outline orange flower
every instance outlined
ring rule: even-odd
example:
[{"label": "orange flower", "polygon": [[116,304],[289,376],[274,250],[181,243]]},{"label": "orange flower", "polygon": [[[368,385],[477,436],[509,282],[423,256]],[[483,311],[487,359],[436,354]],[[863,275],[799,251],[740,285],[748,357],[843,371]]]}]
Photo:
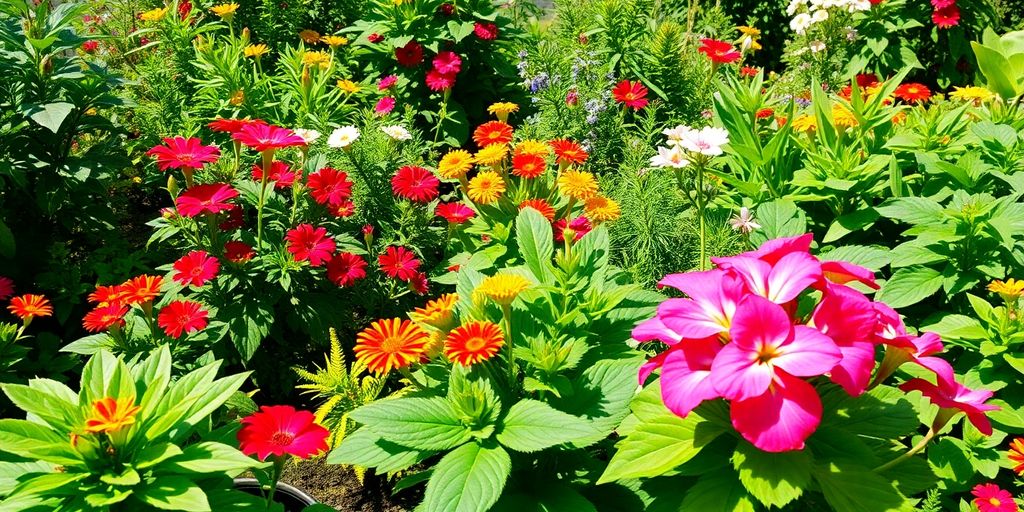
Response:
[{"label": "orange flower", "polygon": [[29,321],[36,317],[44,317],[51,316],[53,312],[50,302],[42,295],[25,294],[21,296],[13,298],[8,307],[9,311],[24,321]]},{"label": "orange flower", "polygon": [[473,134],[473,139],[478,146],[482,148],[492,144],[506,144],[512,141],[513,135],[513,128],[506,123],[499,121],[490,121],[477,127]]},{"label": "orange flower", "polygon": [[545,160],[541,156],[530,154],[521,154],[513,157],[512,163],[513,167],[512,174],[519,177],[533,179],[543,174],[546,167]]},{"label": "orange flower", "polygon": [[549,142],[555,154],[558,163],[566,165],[571,164],[582,164],[588,159],[588,153],[577,143],[571,140],[565,139],[557,139]]},{"label": "orange flower", "polygon": [[1015,438],[1010,445],[1010,449],[1008,452],[1008,457],[1010,461],[1014,463],[1013,470],[1019,475],[1024,475],[1024,438]]},{"label": "orange flower", "polygon": [[159,296],[162,280],[162,276],[141,275],[129,280],[121,285],[124,292],[122,299],[124,303],[129,305],[146,303],[152,301]]},{"label": "orange flower", "polygon": [[134,397],[119,399],[107,397],[93,403],[93,413],[87,418],[85,431],[92,433],[112,433],[120,430],[125,427],[135,423],[135,416],[142,407],[134,405]]},{"label": "orange flower", "polygon": [[535,209],[545,217],[549,222],[553,221],[556,213],[553,207],[544,199],[535,198],[526,200],[519,204],[519,209],[520,211],[527,207]]},{"label": "orange flower", "polygon": [[458,299],[458,295],[453,293],[448,293],[426,303],[424,307],[416,309],[408,315],[412,320],[418,323],[431,326],[444,331],[450,329],[452,325],[454,307]]},{"label": "orange flower", "polygon": [[429,337],[425,331],[411,321],[395,318],[377,320],[357,335],[354,351],[357,360],[370,370],[378,374],[387,374],[393,369],[404,368],[419,360],[426,349]]},{"label": "orange flower", "polygon": [[909,103],[919,103],[928,100],[931,96],[931,92],[925,85],[917,83],[905,83],[896,88],[894,92],[895,96]]},{"label": "orange flower", "polygon": [[300,39],[307,44],[315,44],[319,41],[321,37],[319,33],[313,30],[309,29],[305,29],[301,31],[300,30],[299,35]]},{"label": "orange flower", "polygon": [[494,356],[504,344],[504,337],[502,332],[496,324],[488,321],[476,321],[457,327],[450,332],[445,343],[445,354],[447,358],[464,366],[469,366],[476,363],[487,360]]},{"label": "orange flower", "polygon": [[125,292],[121,286],[117,285],[111,286],[97,286],[95,290],[88,297],[88,301],[95,303],[99,306],[104,306],[112,304],[119,303],[123,300]]}]

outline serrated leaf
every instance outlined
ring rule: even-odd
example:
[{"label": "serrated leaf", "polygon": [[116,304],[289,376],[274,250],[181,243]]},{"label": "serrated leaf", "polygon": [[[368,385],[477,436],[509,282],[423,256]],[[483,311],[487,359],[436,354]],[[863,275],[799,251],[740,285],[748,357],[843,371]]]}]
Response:
[{"label": "serrated leaf", "polygon": [[733,456],[733,464],[744,486],[750,494],[767,507],[782,507],[800,497],[811,480],[812,458],[807,451],[794,451],[779,453],[771,453],[765,452],[742,440]]},{"label": "serrated leaf", "polygon": [[475,443],[467,443],[444,456],[435,467],[426,488],[422,505],[418,508],[425,512],[485,512],[497,501],[503,491],[511,469],[511,460],[509,454],[500,446],[483,447]]},{"label": "serrated leaf", "polygon": [[401,445],[421,450],[441,450],[453,448],[467,441],[471,436],[470,430],[462,424],[459,415],[451,403],[440,397],[426,398],[415,397],[380,401],[363,406],[351,412],[349,417],[365,426],[385,439]]},{"label": "serrated leaf", "polygon": [[513,405],[504,419],[502,427],[497,436],[498,442],[511,449],[521,452],[534,452],[556,445],[575,441],[595,434],[595,429],[584,419],[555,409],[544,403],[536,400],[524,399]]},{"label": "serrated leaf", "polygon": [[717,471],[702,475],[695,485],[688,490],[679,508],[679,512],[755,512],[755,502],[740,483],[735,472],[728,468],[724,468]]},{"label": "serrated leaf", "polygon": [[899,222],[903,222],[915,225],[940,222],[943,218],[943,207],[936,201],[921,197],[902,197],[890,199],[876,208],[877,212],[883,216]]},{"label": "serrated leaf", "polygon": [[884,302],[893,308],[901,308],[915,304],[932,295],[943,286],[943,277],[940,272],[929,267],[919,266],[912,266],[899,269],[893,275],[883,286],[875,297],[877,301]]},{"label": "serrated leaf", "polygon": [[817,467],[813,474],[826,500],[835,512],[908,512],[914,509],[909,502],[895,488],[892,482],[868,469],[855,466],[845,466],[841,468],[831,463],[826,467]]}]

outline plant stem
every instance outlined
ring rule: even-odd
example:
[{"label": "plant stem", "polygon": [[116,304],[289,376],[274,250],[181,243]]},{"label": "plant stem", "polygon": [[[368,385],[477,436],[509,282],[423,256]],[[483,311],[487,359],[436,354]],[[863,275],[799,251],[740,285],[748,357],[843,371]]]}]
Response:
[{"label": "plant stem", "polygon": [[706,251],[706,222],[705,218],[706,204],[703,192],[703,187],[704,165],[699,165],[697,172],[697,177],[696,198],[698,207],[699,237],[700,248],[698,270],[705,271]]},{"label": "plant stem", "polygon": [[517,381],[516,363],[515,362],[513,336],[511,318],[511,308],[510,304],[502,304],[502,311],[505,330],[507,357],[507,361],[509,369],[509,383],[510,389],[514,388]]},{"label": "plant stem", "polygon": [[903,454],[886,463],[875,468],[873,471],[877,473],[883,472],[909,459],[924,449],[929,442],[933,439],[937,431],[933,426],[919,443]]},{"label": "plant stem", "polygon": [[261,185],[257,207],[257,251],[262,250],[263,217],[262,213],[265,201],[266,189],[269,173],[270,175],[274,154],[273,150],[267,150],[262,153],[262,174]]}]

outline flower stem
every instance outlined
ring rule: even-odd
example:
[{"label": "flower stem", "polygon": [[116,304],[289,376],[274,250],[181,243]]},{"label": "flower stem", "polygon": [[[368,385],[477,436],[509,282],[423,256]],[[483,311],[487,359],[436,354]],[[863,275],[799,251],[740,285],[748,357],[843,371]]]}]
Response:
[{"label": "flower stem", "polygon": [[262,213],[265,201],[266,189],[269,173],[270,175],[274,154],[273,150],[267,150],[262,153],[262,174],[261,185],[257,207],[257,251],[262,249],[263,216]]},{"label": "flower stem", "polygon": [[506,356],[509,369],[509,383],[510,389],[515,387],[517,381],[516,362],[515,362],[513,337],[511,317],[511,304],[502,304],[503,322],[504,322],[506,342],[505,346],[507,351]]},{"label": "flower stem", "polygon": [[933,426],[927,433],[920,442],[919,442],[909,450],[886,463],[875,468],[873,472],[880,473],[892,468],[911,458],[925,448],[929,442],[933,439],[937,432],[937,431]]}]

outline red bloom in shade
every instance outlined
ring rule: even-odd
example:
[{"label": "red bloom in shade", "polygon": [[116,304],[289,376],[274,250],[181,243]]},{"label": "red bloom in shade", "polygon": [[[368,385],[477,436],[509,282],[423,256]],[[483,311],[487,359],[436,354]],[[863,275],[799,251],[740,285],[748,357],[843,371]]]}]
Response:
[{"label": "red bloom in shade", "polygon": [[553,207],[544,199],[535,198],[526,200],[520,203],[519,208],[520,211],[528,207],[536,210],[550,222],[553,221],[556,213]]},{"label": "red bloom in shade", "polygon": [[416,202],[425,203],[430,201],[438,196],[438,188],[440,183],[437,177],[429,170],[418,166],[403,166],[396,172],[391,181],[393,191],[395,195]]},{"label": "red bloom in shade", "polygon": [[648,102],[646,98],[648,90],[640,81],[632,82],[626,80],[622,80],[612,89],[612,95],[616,101],[636,110],[640,110],[646,106]]},{"label": "red bloom in shade", "polygon": [[308,176],[307,185],[310,190],[310,194],[317,203],[322,204],[341,204],[351,197],[351,193],[353,184],[344,171],[339,171],[329,167],[325,167]]},{"label": "red bloom in shade", "polygon": [[869,3],[872,5],[877,5],[883,2],[885,0],[869,0]]},{"label": "red bloom in shade", "polygon": [[378,91],[384,91],[390,88],[396,84],[398,80],[397,75],[392,74],[384,77],[379,80],[378,85]]},{"label": "red bloom in shade", "polygon": [[956,4],[956,0],[929,0],[934,9],[943,9]]},{"label": "red bloom in shade", "polygon": [[458,74],[461,70],[462,59],[458,55],[450,51],[440,51],[434,58],[432,62],[435,70],[440,73],[445,74]]},{"label": "red bloom in shade", "polygon": [[878,77],[873,73],[868,73],[864,74],[857,74],[855,78],[857,85],[861,88],[865,88],[874,85],[878,83]]},{"label": "red bloom in shade", "polygon": [[429,88],[434,91],[442,91],[450,89],[454,86],[455,80],[455,74],[451,73],[442,73],[436,70],[431,70],[426,73],[425,81],[428,87]]},{"label": "red bloom in shade", "polygon": [[414,292],[420,295],[426,295],[429,291],[429,281],[427,275],[423,272],[417,272],[409,281],[409,288]]},{"label": "red bloom in shade", "polygon": [[351,285],[355,282],[366,277],[366,272],[367,262],[361,257],[349,252],[342,252],[333,256],[326,266],[326,273],[329,280],[339,286],[347,286]]},{"label": "red bloom in shade", "polygon": [[250,124],[267,124],[263,121],[258,119],[231,119],[219,118],[209,123],[208,126],[213,132],[237,133],[244,127]]},{"label": "red bloom in shade", "polygon": [[89,332],[98,332],[106,330],[115,325],[124,325],[124,317],[130,309],[126,306],[113,303],[112,304],[102,305],[87,313],[83,318],[83,327]]},{"label": "red bloom in shade", "polygon": [[158,324],[169,337],[178,338],[184,333],[191,333],[204,329],[207,325],[208,312],[197,302],[185,300],[179,300],[170,303],[161,309],[157,319]]},{"label": "red bloom in shade", "polygon": [[898,387],[905,392],[917,390],[929,398],[931,402],[940,407],[940,413],[944,411],[955,413],[964,412],[971,423],[982,433],[991,436],[992,428],[986,412],[1000,410],[999,406],[984,404],[994,393],[987,390],[972,390],[959,383],[939,375],[937,385],[919,378],[911,379]]},{"label": "red bloom in shade", "polygon": [[369,43],[374,43],[374,44],[382,42],[384,38],[381,34],[375,33],[371,33],[367,38]]},{"label": "red bloom in shade", "polygon": [[550,144],[556,157],[557,162],[564,165],[573,164],[579,165],[584,163],[587,159],[589,155],[578,143],[568,139],[557,139],[550,142]]},{"label": "red bloom in shade", "polygon": [[513,157],[512,162],[513,167],[512,174],[519,177],[531,179],[540,176],[545,172],[546,164],[544,158],[539,155],[533,154],[518,154]]},{"label": "red bloom in shade", "polygon": [[44,317],[51,316],[53,311],[52,306],[48,300],[42,295],[25,294],[12,299],[8,307],[10,312],[21,319],[27,321],[37,317]]},{"label": "red bloom in shade", "polygon": [[960,9],[954,4],[944,8],[933,10],[932,19],[936,26],[936,27],[941,29],[950,28],[959,24],[960,16]]},{"label": "red bloom in shade", "polygon": [[161,276],[145,275],[140,275],[125,282],[119,286],[123,291],[123,296],[121,300],[126,304],[142,304],[152,301],[159,296],[163,278]]},{"label": "red bloom in shade", "polygon": [[330,259],[336,248],[335,241],[327,235],[327,228],[320,227],[316,228],[309,224],[301,224],[284,235],[287,242],[287,251],[292,254],[296,261],[309,261],[312,266],[316,267],[322,265]]},{"label": "red bloom in shade", "polygon": [[713,63],[722,64],[727,64],[739,60],[742,56],[740,52],[735,50],[732,45],[726,42],[708,38],[701,39],[702,44],[698,51],[705,54]]},{"label": "red bloom in shade", "polygon": [[247,455],[256,455],[261,462],[271,455],[280,456],[288,454],[304,459],[328,449],[327,440],[330,434],[328,430],[315,422],[315,415],[309,411],[297,410],[290,406],[262,406],[259,411],[241,419],[242,426],[237,435],[241,451]]},{"label": "red bloom in shade", "polygon": [[223,231],[231,231],[243,227],[245,222],[244,215],[242,208],[237,205],[232,204],[226,211],[226,214],[224,220],[220,222],[218,227]]},{"label": "red bloom in shade", "polygon": [[404,46],[394,50],[396,60],[401,66],[411,68],[416,66],[423,62],[424,53],[422,45],[415,41],[410,41]]},{"label": "red bloom in shade", "polygon": [[95,290],[88,296],[88,300],[101,306],[112,304],[119,304],[124,300],[125,292],[123,286],[119,285],[112,286],[97,286]]},{"label": "red bloom in shade", "polygon": [[375,106],[375,113],[378,115],[385,115],[391,112],[394,108],[396,104],[395,98],[388,96],[380,98]]},{"label": "red bloom in shade", "polygon": [[757,76],[759,72],[758,68],[749,66],[742,66],[740,70],[740,75],[746,77],[750,77],[752,78]]},{"label": "red bloom in shade", "polygon": [[509,125],[501,121],[489,121],[479,126],[474,130],[473,139],[478,146],[482,148],[492,144],[506,144],[512,141],[513,137],[513,128]]},{"label": "red bloom in shade", "polygon": [[439,203],[435,209],[435,214],[445,219],[451,224],[462,224],[476,215],[475,211],[462,203],[453,202],[451,203]]},{"label": "red bloom in shade", "polygon": [[95,40],[90,40],[83,42],[81,47],[84,52],[89,53],[94,53],[98,48],[99,42]]},{"label": "red bloom in shade", "polygon": [[759,119],[771,118],[774,114],[774,109],[766,107],[758,110],[755,115],[756,118]]},{"label": "red bloom in shade", "polygon": [[353,202],[349,200],[345,200],[335,205],[328,205],[327,208],[328,212],[333,216],[339,218],[347,218],[354,214],[355,210],[355,206]]},{"label": "red bloom in shade", "polygon": [[455,12],[455,6],[449,3],[445,3],[438,7],[438,11],[442,14],[446,16],[452,16]]},{"label": "red bloom in shade", "polygon": [[909,103],[919,103],[928,100],[931,96],[931,92],[925,85],[918,83],[906,83],[901,85],[894,90],[894,95],[899,98]]},{"label": "red bloom in shade", "polygon": [[1008,491],[1001,489],[998,485],[991,483],[979,484],[972,489],[971,494],[976,497],[973,501],[980,512],[1018,512],[1018,508],[1012,496]]},{"label": "red bloom in shade", "polygon": [[219,269],[219,261],[204,251],[199,250],[190,252],[176,261],[173,265],[175,273],[172,277],[173,280],[183,285],[202,286],[216,277]]},{"label": "red bloom in shade", "polygon": [[[292,186],[297,176],[302,171],[292,171],[290,167],[285,163],[280,161],[274,161],[271,166],[271,172],[267,177],[268,181],[273,181],[275,188],[282,189],[288,188]],[[264,173],[260,165],[254,164],[252,168],[252,179],[258,182],[262,182]]]},{"label": "red bloom in shade", "polygon": [[249,123],[241,128],[238,132],[232,134],[233,139],[257,151],[261,152],[295,146],[305,146],[306,142],[301,136],[297,135],[291,130],[271,125],[260,123]]},{"label": "red bloom in shade", "polygon": [[498,37],[499,31],[496,24],[487,22],[476,22],[474,26],[474,33],[480,40],[494,40]]},{"label": "red bloom in shade", "polygon": [[188,189],[176,199],[176,206],[179,213],[187,217],[193,217],[205,213],[215,214],[231,209],[233,204],[226,202],[238,196],[238,192],[227,183],[215,183],[211,184],[197,185]]},{"label": "red bloom in shade", "polygon": [[187,18],[190,13],[191,13],[193,6],[190,0],[182,0],[178,5],[178,13],[180,18],[183,19]]},{"label": "red bloom in shade", "polygon": [[8,277],[0,276],[0,300],[6,300],[14,294],[14,281]]},{"label": "red bloom in shade", "polygon": [[370,224],[366,224],[361,228],[362,234],[363,232],[364,237],[372,237],[374,233],[374,226]]},{"label": "red bloom in shade", "polygon": [[568,221],[565,219],[560,219],[553,224],[554,236],[557,241],[564,242],[566,236],[572,236],[574,241],[578,241],[592,229],[592,223],[584,216],[580,216]]},{"label": "red bloom in shade", "polygon": [[415,275],[419,268],[420,262],[412,252],[403,247],[388,246],[384,253],[380,254],[378,258],[378,263],[382,271],[390,277],[405,281],[411,280]]},{"label": "red bloom in shade", "polygon": [[229,261],[236,263],[243,263],[248,261],[255,257],[255,252],[252,246],[240,241],[230,241],[224,244],[224,257]]},{"label": "red bloom in shade", "polygon": [[216,146],[204,146],[198,138],[186,138],[178,136],[173,138],[163,138],[164,145],[158,145],[147,151],[146,155],[156,157],[158,169],[163,171],[171,168],[200,169],[207,163],[215,162],[219,158],[220,152]]}]

